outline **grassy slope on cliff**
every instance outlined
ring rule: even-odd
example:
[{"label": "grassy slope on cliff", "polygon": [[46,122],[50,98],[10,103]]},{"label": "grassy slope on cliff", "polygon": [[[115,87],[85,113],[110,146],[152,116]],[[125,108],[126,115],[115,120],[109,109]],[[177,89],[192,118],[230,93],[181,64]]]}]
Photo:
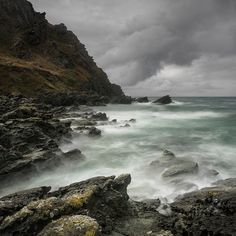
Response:
[{"label": "grassy slope on cliff", "polygon": [[83,44],[81,44],[77,37],[62,24],[58,25],[50,25],[45,18],[45,13],[41,13],[35,12],[31,4],[25,0],[0,0],[0,92],[7,92],[15,94],[22,94],[28,96],[32,96],[37,95],[43,92],[65,92],[84,91],[108,96],[121,95],[122,91],[116,86],[111,84],[108,79],[106,74],[100,69],[88,54]]}]

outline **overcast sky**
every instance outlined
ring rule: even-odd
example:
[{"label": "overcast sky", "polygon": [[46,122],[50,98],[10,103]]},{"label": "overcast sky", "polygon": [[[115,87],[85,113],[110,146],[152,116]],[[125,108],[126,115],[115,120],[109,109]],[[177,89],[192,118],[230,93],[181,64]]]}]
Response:
[{"label": "overcast sky", "polygon": [[166,94],[181,96],[236,96],[236,0],[31,0],[37,11],[46,11],[48,20],[52,23],[65,23],[67,27],[75,33],[93,57],[99,66],[103,68],[108,75],[110,80],[121,85],[127,94],[134,96],[139,95],[147,95],[158,96]]}]

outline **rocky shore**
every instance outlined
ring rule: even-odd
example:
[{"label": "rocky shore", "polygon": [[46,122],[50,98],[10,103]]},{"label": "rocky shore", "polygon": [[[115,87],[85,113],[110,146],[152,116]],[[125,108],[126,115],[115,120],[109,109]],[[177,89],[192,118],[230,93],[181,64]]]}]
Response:
[{"label": "rocky shore", "polygon": [[85,133],[91,136],[96,136],[101,135],[101,131],[95,127],[98,121],[104,121],[108,120],[106,114],[93,112],[91,109],[82,105],[103,105],[107,102],[104,97],[92,96],[84,96],[72,94],[65,99],[65,94],[59,94],[55,95],[47,95],[34,99],[21,96],[0,96],[0,180],[1,186],[8,185],[10,180],[25,178],[29,175],[38,171],[49,169],[62,164],[62,161],[75,159],[79,160],[84,157],[79,150],[74,150],[64,154],[58,146],[64,142],[69,142],[72,134],[72,127],[81,133]]},{"label": "rocky shore", "polygon": [[[82,235],[90,236],[99,235],[122,236],[142,236],[146,235],[161,236],[184,235],[204,236],[213,235],[235,235],[236,203],[236,179],[230,179],[216,183],[215,187],[207,188],[187,194],[181,197],[169,206],[162,205],[159,200],[148,200],[141,202],[137,202],[130,200],[127,194],[127,187],[131,181],[131,176],[127,174],[116,177],[99,177],[91,179],[58,189],[59,190],[50,193],[50,187],[46,186],[20,192],[6,196],[0,199],[0,235],[37,235],[41,236],[62,235]],[[160,209],[165,210],[167,214],[160,214]]]},{"label": "rocky shore", "polygon": [[[15,193],[1,198],[0,203],[0,235],[85,235],[138,236],[151,235],[155,236],[188,235],[198,236],[219,235],[236,235],[236,179],[231,179],[216,182],[214,186],[180,196],[170,205],[164,204],[158,199],[150,199],[140,202],[129,199],[127,188],[131,181],[131,176],[127,174],[117,177],[98,177],[64,187],[52,192],[50,186],[44,186]],[[0,96],[0,175],[1,189],[12,182],[29,178],[29,176],[45,169],[51,171],[58,165],[62,165],[66,161],[81,161],[86,157],[77,149],[63,153],[59,145],[64,142],[70,142],[71,137],[75,134],[93,136],[101,136],[101,131],[95,126],[100,122],[107,122],[116,123],[116,120],[109,121],[105,113],[97,113],[91,110],[87,105],[103,105],[106,101],[95,96],[84,98],[86,104],[81,97],[74,95],[68,100],[63,99],[64,95],[57,95],[57,99],[52,99],[47,96],[36,99],[31,99],[20,96]],[[161,168],[168,165],[167,171],[163,173],[163,178],[170,179],[174,176],[180,176],[184,173],[192,173],[198,169],[197,163],[184,161],[165,149],[162,159],[150,163],[149,168]],[[136,121],[131,120],[127,122],[127,126]]]}]

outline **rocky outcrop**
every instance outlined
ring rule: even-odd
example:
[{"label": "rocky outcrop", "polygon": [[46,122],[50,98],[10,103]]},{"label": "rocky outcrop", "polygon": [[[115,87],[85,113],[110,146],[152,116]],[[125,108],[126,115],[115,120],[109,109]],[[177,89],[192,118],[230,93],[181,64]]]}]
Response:
[{"label": "rocky outcrop", "polygon": [[165,105],[169,104],[173,102],[170,96],[168,95],[165,96],[160,98],[154,101],[153,103]]},{"label": "rocky outcrop", "polygon": [[235,235],[236,225],[235,227],[236,198],[235,179],[221,181],[219,186],[212,187],[189,193],[182,196],[178,197],[176,201],[169,206],[169,214],[163,215],[162,205],[160,200],[147,200],[140,202],[130,200],[127,194],[127,187],[130,183],[131,179],[130,175],[126,174],[118,177],[97,177],[61,188],[53,192],[49,192],[50,187],[42,187],[13,194],[0,199],[0,235],[37,235],[41,236],[62,235],[83,235],[140,236],[148,235],[155,236],[178,236],[187,235],[198,236],[219,235],[228,236]]},{"label": "rocky outcrop", "polygon": [[[80,108],[78,105],[70,107],[61,107],[57,102],[55,105],[42,103],[38,100],[31,99],[20,96],[0,96],[0,185],[1,183],[0,193],[11,181],[27,179],[31,174],[36,174],[41,171],[51,170],[62,165],[66,162],[83,161],[85,157],[78,149],[72,150],[64,154],[58,146],[64,142],[69,142],[75,128],[85,132],[91,136],[101,136],[101,131],[95,127],[98,121],[107,122],[108,118],[105,113],[94,112],[84,107]],[[64,117],[64,119],[58,119]]]},{"label": "rocky outcrop", "polygon": [[133,100],[134,102],[143,103],[148,103],[149,101],[148,97],[140,97],[136,98]]},{"label": "rocky outcrop", "polygon": [[[63,96],[67,99],[56,98],[54,102],[62,104],[63,102],[69,104],[75,95],[73,94],[77,92],[76,101],[80,102],[82,98],[78,94],[86,93],[87,97],[94,95],[94,99],[99,103],[112,99],[121,102],[127,102],[124,94],[120,86],[110,83],[104,71],[96,65],[92,57],[89,56],[85,47],[72,32],[68,30],[64,24],[52,25],[45,19],[45,13],[41,13],[35,12],[31,3],[25,0],[0,0],[0,92],[5,93],[21,94],[33,97],[46,93],[63,93],[67,94],[74,93],[70,96]],[[103,96],[107,97],[103,99],[97,98]]]},{"label": "rocky outcrop", "polygon": [[[98,177],[62,188],[54,192],[38,195],[30,202],[22,202],[21,208],[12,209],[11,213],[2,211],[0,222],[1,222],[0,231],[0,235],[76,235],[101,235],[100,226],[103,233],[107,233],[111,232],[115,222],[115,219],[125,215],[128,205],[127,187],[131,180],[130,175],[122,175],[117,178],[113,177]],[[4,198],[0,199],[0,206],[6,205],[6,201],[13,206],[18,204],[18,199],[11,195]],[[26,192],[20,194],[22,199],[30,199],[31,195],[29,196],[30,193]]]},{"label": "rocky outcrop", "polygon": [[224,186],[224,181],[221,181],[221,186],[207,188],[197,191],[190,193],[184,195],[178,199],[171,205],[172,209],[176,214],[176,220],[174,224],[174,228],[173,232],[177,235],[205,235],[203,236],[212,235],[235,235],[236,231],[236,199],[235,178],[231,185],[229,185],[227,179]]}]

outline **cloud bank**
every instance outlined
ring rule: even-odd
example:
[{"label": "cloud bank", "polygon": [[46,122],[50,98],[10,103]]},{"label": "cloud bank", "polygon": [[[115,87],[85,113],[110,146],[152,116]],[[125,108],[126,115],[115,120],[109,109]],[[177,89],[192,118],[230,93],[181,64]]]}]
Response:
[{"label": "cloud bank", "polygon": [[230,0],[111,0],[31,0],[37,10],[46,11],[48,20],[53,23],[59,23],[63,22],[78,35],[79,39],[85,44],[89,52],[107,73],[111,81],[121,84],[130,95],[158,95],[168,93],[180,96],[191,95],[199,96],[236,95],[236,0]]}]

